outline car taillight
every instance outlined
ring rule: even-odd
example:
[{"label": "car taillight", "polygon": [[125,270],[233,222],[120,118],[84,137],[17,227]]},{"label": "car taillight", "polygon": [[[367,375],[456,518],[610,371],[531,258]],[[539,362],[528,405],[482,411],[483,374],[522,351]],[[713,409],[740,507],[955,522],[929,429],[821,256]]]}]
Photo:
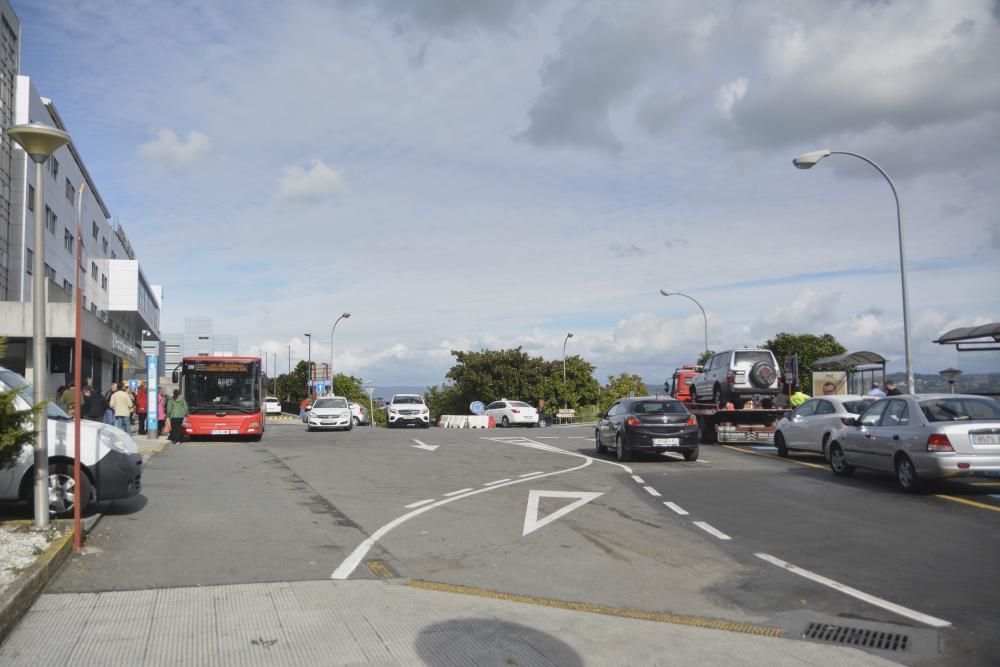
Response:
[{"label": "car taillight", "polygon": [[696,417],[692,415],[688,419],[686,423],[687,426],[695,426],[697,425],[697,421]]},{"label": "car taillight", "polygon": [[955,452],[947,436],[943,434],[931,434],[928,439],[927,444],[927,451],[932,452]]},{"label": "car taillight", "polygon": [[626,424],[630,426],[638,426],[642,423],[637,418],[633,417],[629,417],[626,421]]},{"label": "car taillight", "polygon": [[727,375],[727,384],[732,385],[735,383],[735,375],[731,373]]},{"label": "car taillight", "polygon": [[511,411],[513,413],[520,413],[520,409],[516,408],[512,408]]}]

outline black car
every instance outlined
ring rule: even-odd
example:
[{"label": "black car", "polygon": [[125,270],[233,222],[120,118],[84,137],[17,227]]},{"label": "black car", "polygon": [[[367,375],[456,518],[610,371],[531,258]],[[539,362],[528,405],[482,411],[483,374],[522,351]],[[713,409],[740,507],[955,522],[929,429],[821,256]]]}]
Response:
[{"label": "black car", "polygon": [[618,461],[630,461],[635,452],[680,452],[688,462],[697,460],[699,452],[699,440],[697,420],[679,400],[663,397],[621,398],[611,406],[606,414],[601,415],[595,431],[596,450],[599,455],[609,448],[614,448]]}]

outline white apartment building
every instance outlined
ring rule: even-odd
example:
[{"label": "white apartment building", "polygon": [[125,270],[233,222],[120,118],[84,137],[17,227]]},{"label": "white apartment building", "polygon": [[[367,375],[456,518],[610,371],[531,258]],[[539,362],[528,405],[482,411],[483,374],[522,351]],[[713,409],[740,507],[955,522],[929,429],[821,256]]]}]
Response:
[{"label": "white apartment building", "polygon": [[[76,240],[82,235],[84,247],[78,269],[83,298],[81,371],[84,377],[92,377],[99,388],[107,388],[111,382],[145,375],[144,340],[159,340],[162,288],[150,284],[121,225],[112,222],[111,215],[72,140],[52,156],[43,167],[45,244],[44,258],[47,301],[46,314],[48,357],[43,366],[51,392],[73,378],[73,340],[75,336],[75,288],[77,281]],[[34,214],[35,164],[4,132],[0,154],[0,299],[0,335],[8,340],[7,354],[0,364],[33,379],[38,369],[32,354],[32,263],[34,251]],[[0,0],[0,67],[4,68],[0,83],[14,82],[11,90],[0,88],[0,110],[5,127],[37,121],[69,132],[52,101],[39,95],[30,79],[6,68],[18,60],[3,57],[11,36],[19,44],[19,29],[7,0]],[[79,227],[75,203],[77,190],[82,184],[84,192]]]}]

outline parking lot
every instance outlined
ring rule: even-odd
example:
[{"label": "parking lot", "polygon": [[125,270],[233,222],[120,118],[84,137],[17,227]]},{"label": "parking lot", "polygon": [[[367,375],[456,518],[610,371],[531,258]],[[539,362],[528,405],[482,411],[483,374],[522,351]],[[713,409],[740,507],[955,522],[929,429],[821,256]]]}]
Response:
[{"label": "parking lot", "polygon": [[[836,478],[817,456],[777,457],[768,446],[703,446],[700,460],[688,463],[679,456],[647,455],[625,465],[594,451],[593,426],[476,430],[356,428],[349,432],[306,433],[300,421],[273,422],[261,443],[198,441],[172,446],[149,461],[143,497],[110,506],[83,553],[74,556],[38,602],[43,606],[68,595],[273,582],[363,580],[402,583],[493,600],[516,599],[531,604],[796,638],[818,629],[838,626],[902,637],[894,650],[868,648],[869,654],[906,664],[991,664],[998,648],[993,601],[968,589],[969,573],[976,573],[977,590],[994,590],[1000,582],[992,561],[1000,549],[1000,487],[987,482],[949,484],[917,497],[901,493],[890,480],[862,474],[849,479]],[[31,655],[30,635],[18,631],[3,645],[2,655]]]}]

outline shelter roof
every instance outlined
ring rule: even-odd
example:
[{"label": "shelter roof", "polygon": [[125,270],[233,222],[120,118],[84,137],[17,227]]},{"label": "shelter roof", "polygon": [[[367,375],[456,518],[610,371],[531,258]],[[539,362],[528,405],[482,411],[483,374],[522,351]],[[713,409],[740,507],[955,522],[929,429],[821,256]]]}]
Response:
[{"label": "shelter roof", "polygon": [[816,359],[811,365],[811,369],[815,371],[832,370],[853,371],[863,367],[883,365],[888,361],[882,356],[872,351],[855,351]]},{"label": "shelter roof", "polygon": [[1000,350],[1000,321],[977,326],[957,328],[947,332],[933,342],[945,345],[953,343],[958,351],[990,350]]}]

